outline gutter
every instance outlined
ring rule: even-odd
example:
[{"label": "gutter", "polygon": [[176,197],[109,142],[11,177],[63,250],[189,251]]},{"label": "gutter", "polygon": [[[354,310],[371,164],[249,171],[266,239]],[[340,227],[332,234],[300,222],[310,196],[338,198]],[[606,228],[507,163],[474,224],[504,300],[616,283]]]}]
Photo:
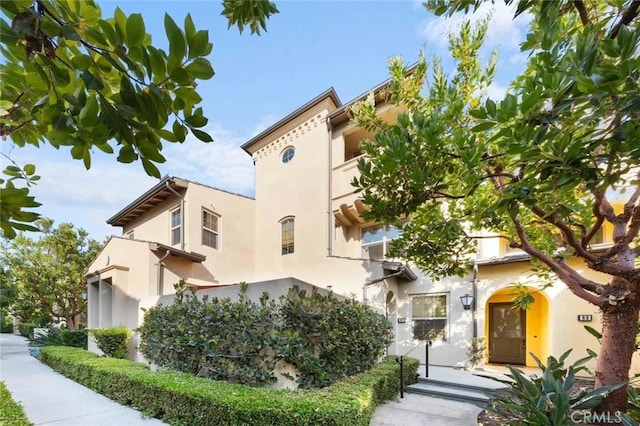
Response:
[{"label": "gutter", "polygon": [[185,198],[172,188],[169,184],[170,181],[173,182],[173,180],[167,180],[165,183],[166,188],[175,195],[180,198],[181,202],[180,213],[181,211],[181,224],[180,231],[181,243],[180,241],[181,246],[181,250],[184,251],[185,245],[184,237],[184,233],[186,218],[184,206],[185,206]]}]

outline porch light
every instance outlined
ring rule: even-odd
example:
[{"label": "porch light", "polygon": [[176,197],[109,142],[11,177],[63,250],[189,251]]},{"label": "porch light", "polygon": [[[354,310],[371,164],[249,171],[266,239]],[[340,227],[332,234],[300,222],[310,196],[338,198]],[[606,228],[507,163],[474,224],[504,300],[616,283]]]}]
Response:
[{"label": "porch light", "polygon": [[464,294],[466,295],[460,297],[461,302],[464,310],[470,310],[472,306],[474,298],[474,297],[468,294]]}]

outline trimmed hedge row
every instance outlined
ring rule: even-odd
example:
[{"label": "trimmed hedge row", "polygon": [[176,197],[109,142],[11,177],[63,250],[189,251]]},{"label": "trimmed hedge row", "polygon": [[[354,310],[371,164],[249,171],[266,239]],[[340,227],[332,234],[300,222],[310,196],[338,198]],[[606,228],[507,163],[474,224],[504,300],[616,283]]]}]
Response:
[{"label": "trimmed hedge row", "polygon": [[[263,424],[283,426],[294,425],[368,425],[377,405],[399,395],[399,366],[394,357],[390,357],[370,371],[340,381],[324,389],[297,391],[256,388],[195,377],[185,373],[168,371],[162,372],[151,372],[146,365],[125,360],[99,357],[84,350],[66,347],[44,347],[40,359],[57,371],[82,384],[112,399],[140,410],[147,415],[155,417],[172,424],[189,425],[250,425]],[[405,370],[408,383],[415,380],[418,360],[406,359]]]},{"label": "trimmed hedge row", "polygon": [[5,386],[4,382],[0,382],[0,425],[23,426],[31,426],[32,424],[28,419],[21,405],[14,401],[11,394]]}]

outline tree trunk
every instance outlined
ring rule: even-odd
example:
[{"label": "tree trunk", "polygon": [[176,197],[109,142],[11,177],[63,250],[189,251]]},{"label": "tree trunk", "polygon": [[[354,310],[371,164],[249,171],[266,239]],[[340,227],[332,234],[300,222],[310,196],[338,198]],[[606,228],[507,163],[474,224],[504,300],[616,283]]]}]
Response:
[{"label": "tree trunk", "polygon": [[71,330],[76,330],[77,328],[77,326],[75,320],[75,316],[69,315],[71,316],[66,316],[65,320],[66,322],[67,328]]},{"label": "tree trunk", "polygon": [[[603,322],[602,343],[597,360],[595,375],[595,388],[628,381],[632,356],[636,349],[636,337],[639,314],[639,308],[633,299],[615,306],[609,306],[603,310]],[[600,405],[596,411],[600,413],[611,413],[611,416],[615,416],[616,412],[627,412],[627,394],[628,386],[624,386],[610,394]]]}]

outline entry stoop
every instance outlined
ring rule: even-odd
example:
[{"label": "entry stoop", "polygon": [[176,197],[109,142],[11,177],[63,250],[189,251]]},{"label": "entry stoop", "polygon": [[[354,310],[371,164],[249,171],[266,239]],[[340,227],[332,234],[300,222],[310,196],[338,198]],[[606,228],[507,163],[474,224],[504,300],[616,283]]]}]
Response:
[{"label": "entry stoop", "polygon": [[[423,365],[419,370],[420,376],[417,383],[407,386],[405,391],[408,393],[419,394],[463,402],[471,403],[479,407],[483,408],[487,406],[491,403],[492,398],[507,388],[504,384],[477,375],[470,371],[458,370],[448,367],[429,366],[429,377],[425,377],[425,370]],[[487,374],[487,372],[478,372],[478,374]]]}]

